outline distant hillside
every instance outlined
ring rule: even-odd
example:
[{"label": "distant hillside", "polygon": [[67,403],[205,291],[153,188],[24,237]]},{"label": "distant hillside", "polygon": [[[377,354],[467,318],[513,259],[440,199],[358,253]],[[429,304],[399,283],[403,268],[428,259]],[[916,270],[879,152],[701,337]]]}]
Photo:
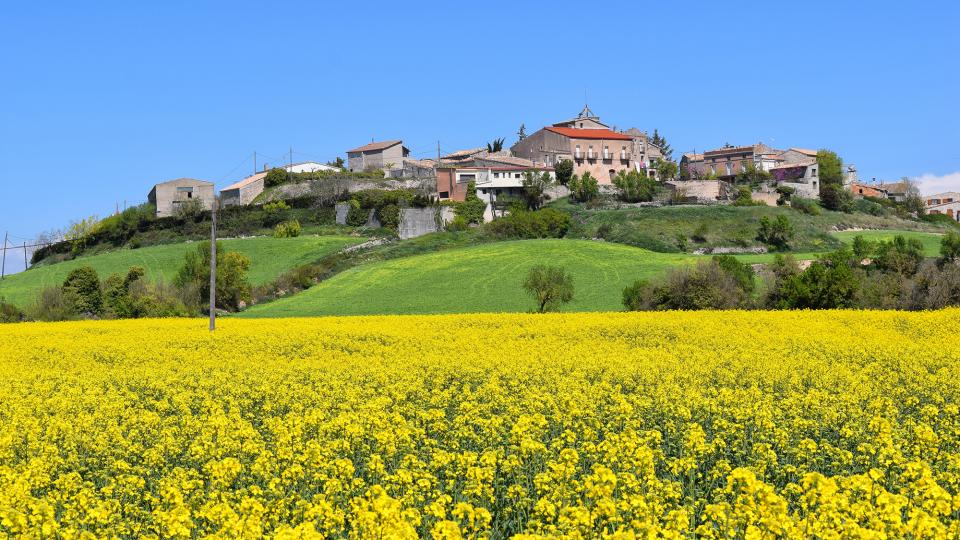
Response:
[{"label": "distant hillside", "polygon": [[[149,279],[171,281],[182,264],[186,252],[197,248],[197,242],[185,242],[133,249],[121,249],[96,255],[84,256],[64,262],[36,267],[7,277],[0,282],[0,296],[18,306],[23,307],[30,304],[44,287],[61,283],[72,269],[86,265],[94,267],[103,279],[111,273],[125,273],[131,265],[145,267]],[[302,236],[300,237],[279,239],[268,237],[222,240],[222,244],[226,249],[241,252],[251,259],[249,278],[254,286],[274,279],[284,271],[296,266],[314,261],[344,248],[365,241],[363,237],[331,236]]]}]

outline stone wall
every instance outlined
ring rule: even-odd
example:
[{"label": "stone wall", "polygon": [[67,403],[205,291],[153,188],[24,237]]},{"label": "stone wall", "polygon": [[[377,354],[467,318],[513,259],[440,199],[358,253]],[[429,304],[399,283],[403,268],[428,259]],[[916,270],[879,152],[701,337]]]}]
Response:
[{"label": "stone wall", "polygon": [[400,218],[398,228],[398,235],[401,240],[418,237],[427,234],[435,232],[442,229],[443,224],[440,218],[440,207],[428,207],[426,208],[402,208],[400,211]]}]

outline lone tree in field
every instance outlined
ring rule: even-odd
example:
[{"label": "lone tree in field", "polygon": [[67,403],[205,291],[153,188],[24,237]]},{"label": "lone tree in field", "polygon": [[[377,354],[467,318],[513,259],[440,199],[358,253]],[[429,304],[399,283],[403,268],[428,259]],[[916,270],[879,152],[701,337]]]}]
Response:
[{"label": "lone tree in field", "polygon": [[572,300],[574,291],[572,276],[562,268],[543,265],[538,265],[531,268],[523,284],[524,289],[538,302],[538,312],[543,313],[557,309],[560,304],[566,303]]}]

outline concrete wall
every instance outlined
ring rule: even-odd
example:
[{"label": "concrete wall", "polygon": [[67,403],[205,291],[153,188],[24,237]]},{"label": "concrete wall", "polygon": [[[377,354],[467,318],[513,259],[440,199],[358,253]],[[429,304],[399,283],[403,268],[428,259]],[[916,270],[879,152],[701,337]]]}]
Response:
[{"label": "concrete wall", "polygon": [[695,200],[699,202],[714,202],[720,199],[725,195],[723,183],[716,180],[707,180],[701,181],[692,180],[688,181],[681,181],[667,182],[667,185],[676,191],[681,191],[686,198]]},{"label": "concrete wall", "polygon": [[400,221],[398,227],[398,234],[400,239],[406,239],[413,238],[442,230],[444,224],[441,219],[440,211],[440,207],[429,207],[425,208],[402,208],[400,211]]},{"label": "concrete wall", "polygon": [[181,205],[194,199],[201,201],[205,210],[210,210],[215,199],[214,184],[198,180],[186,179],[178,179],[155,185],[148,196],[148,200],[157,207],[157,217],[165,217],[174,215],[177,208]]},{"label": "concrete wall", "polygon": [[248,184],[238,188],[227,190],[221,190],[221,204],[225,207],[229,206],[248,205],[264,190],[264,178],[260,178],[254,180]]}]

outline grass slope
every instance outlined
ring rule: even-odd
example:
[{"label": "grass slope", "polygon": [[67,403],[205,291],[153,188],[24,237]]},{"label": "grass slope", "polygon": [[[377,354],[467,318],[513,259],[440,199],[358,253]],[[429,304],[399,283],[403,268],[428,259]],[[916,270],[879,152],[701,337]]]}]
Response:
[{"label": "grass slope", "polygon": [[[186,251],[197,249],[197,241],[140,248],[135,250],[124,249],[97,255],[85,256],[52,265],[40,266],[9,276],[0,283],[0,297],[4,297],[7,301],[22,307],[30,304],[42,288],[61,283],[71,270],[78,267],[88,265],[94,268],[102,279],[113,273],[124,273],[132,266],[144,266],[149,279],[171,281],[182,264]],[[340,236],[303,236],[295,238],[277,239],[269,237],[221,240],[222,245],[228,250],[241,252],[250,258],[252,264],[248,275],[252,284],[257,285],[275,278],[284,271],[295,266],[313,261],[351,245],[362,242],[365,238]]]},{"label": "grass slope", "polygon": [[852,244],[856,236],[861,236],[865,239],[873,242],[882,241],[891,241],[896,236],[903,236],[909,239],[917,239],[923,244],[924,254],[929,257],[940,256],[940,245],[943,234],[912,231],[890,230],[865,230],[863,231],[845,231],[833,233],[837,238],[847,244]]},{"label": "grass slope", "polygon": [[[688,238],[688,249],[762,245],[756,239],[760,219],[765,216],[772,219],[779,215],[785,215],[793,225],[795,235],[791,245],[794,250],[800,252],[828,251],[840,247],[840,239],[832,235],[830,231],[854,228],[938,232],[945,230],[942,226],[890,217],[881,217],[858,213],[848,213],[824,211],[818,215],[808,215],[787,207],[757,206],[753,207],[717,206],[676,206],[590,210],[582,206],[572,205],[564,199],[555,203],[556,207],[572,212],[575,223],[567,236],[575,238],[593,238],[601,235],[608,240],[663,252],[679,252],[678,234]],[[693,239],[695,231],[702,225],[706,230],[705,240],[699,243]]]},{"label": "grass slope", "polygon": [[688,255],[658,253],[619,244],[579,240],[525,240],[495,243],[368,264],[351,269],[299,294],[256,306],[239,315],[249,317],[282,317],[318,315],[411,314],[473,312],[520,312],[530,310],[534,303],[522,289],[521,283],[530,267],[540,263],[562,265],[574,276],[575,299],[564,307],[563,311],[588,311],[621,310],[621,290],[638,278],[652,278],[672,266],[697,259]]}]

